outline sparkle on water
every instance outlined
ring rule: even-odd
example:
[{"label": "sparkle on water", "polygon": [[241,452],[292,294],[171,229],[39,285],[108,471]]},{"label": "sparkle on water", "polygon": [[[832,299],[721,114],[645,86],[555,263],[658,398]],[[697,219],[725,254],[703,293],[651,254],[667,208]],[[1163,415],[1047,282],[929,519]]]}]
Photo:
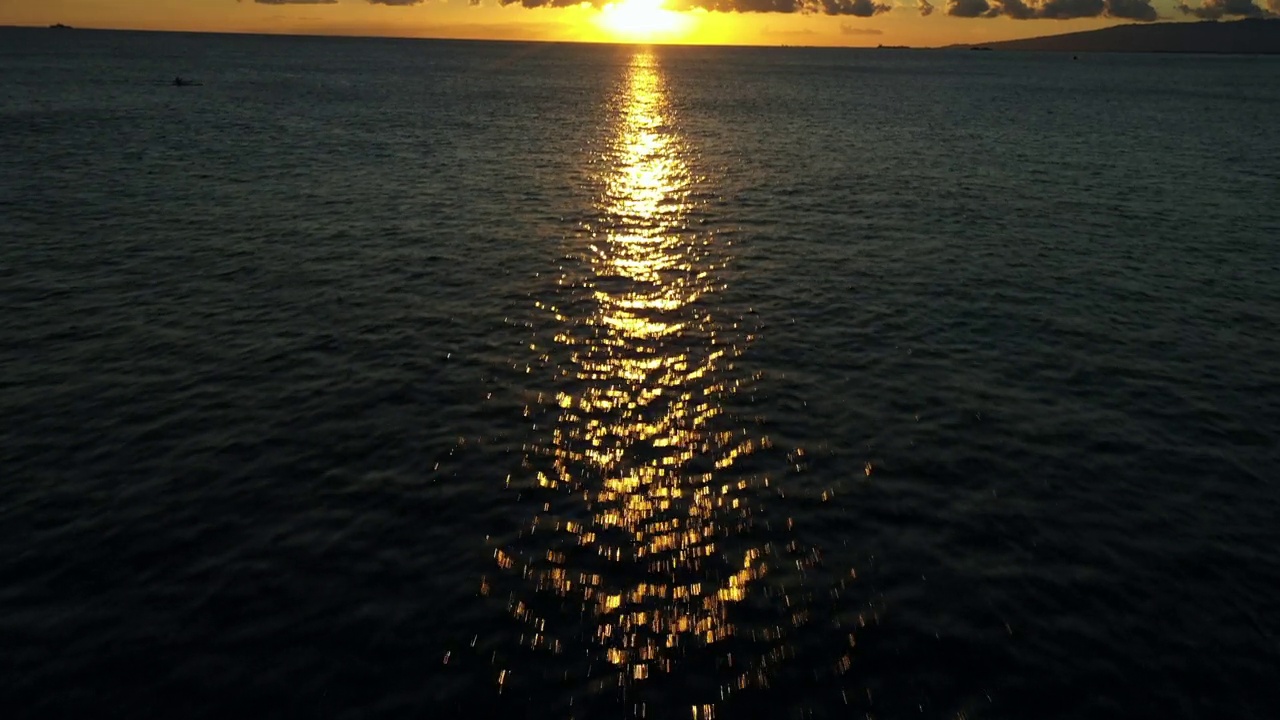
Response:
[{"label": "sparkle on water", "polygon": [[[559,284],[580,290],[590,299],[571,308],[538,302],[560,327],[554,339],[571,361],[553,366],[558,379],[549,444],[525,447],[529,490],[539,511],[517,543],[494,551],[499,569],[518,572],[527,585],[511,599],[510,610],[526,629],[522,639],[531,649],[565,653],[565,634],[573,635],[614,669],[599,688],[635,683],[677,670],[689,655],[741,633],[729,613],[765,575],[774,545],[749,539],[753,518],[746,494],[769,481],[735,466],[770,443],[727,421],[720,401],[736,393],[743,380],[733,373],[733,361],[749,338],[737,325],[714,316],[708,298],[722,289],[714,234],[699,231],[688,216],[697,206],[690,189],[699,179],[683,160],[688,150],[673,129],[663,77],[652,54],[636,54],[616,100],[616,130],[606,157],[598,226],[584,229],[581,265],[567,272]],[[774,625],[744,642],[737,659],[729,652],[721,686],[707,689],[718,696],[767,682],[764,667],[785,654],[782,629]],[[578,605],[581,612],[560,624],[538,609]],[[692,705],[694,717],[713,717],[715,703]],[[500,685],[507,671],[497,668]]]}]

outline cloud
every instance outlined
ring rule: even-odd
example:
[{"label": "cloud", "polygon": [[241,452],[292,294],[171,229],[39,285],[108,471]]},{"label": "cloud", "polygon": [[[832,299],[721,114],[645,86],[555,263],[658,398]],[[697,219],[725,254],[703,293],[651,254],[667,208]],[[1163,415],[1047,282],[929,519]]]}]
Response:
[{"label": "cloud", "polygon": [[816,34],[812,29],[781,30],[777,30],[766,26],[762,32],[765,36],[785,38],[792,37],[801,37],[812,36]]},{"label": "cloud", "polygon": [[1061,19],[1085,17],[1096,17],[1103,14],[1105,7],[1104,0],[1048,0],[1040,6],[1039,13],[1040,17],[1055,19]]},{"label": "cloud", "polygon": [[860,17],[870,17],[891,10],[891,6],[887,4],[874,2],[874,0],[821,0],[824,13],[830,15],[850,15]]},{"label": "cloud", "polygon": [[[549,7],[554,8],[569,7],[581,4],[582,0],[499,0],[501,5],[505,6],[518,4],[526,8]],[[597,0],[592,3],[598,6],[604,4],[604,0]],[[478,0],[471,0],[471,5],[476,5],[480,4]]]},{"label": "cloud", "polygon": [[948,0],[946,13],[951,16],[967,18],[982,17],[993,17],[999,14],[997,10],[993,15],[993,7],[985,0]]},{"label": "cloud", "polygon": [[1005,15],[1014,19],[1032,19],[1037,17],[1037,9],[1027,5],[1021,0],[998,0],[997,7],[1001,7]]},{"label": "cloud", "polygon": [[[1181,1],[1176,8],[1184,14],[1193,15],[1202,19],[1216,20],[1225,17],[1236,17],[1259,18],[1271,15],[1268,11],[1259,6],[1252,0],[1205,0],[1202,5],[1194,8]],[[1269,0],[1269,5],[1274,9],[1279,9],[1277,0]]]},{"label": "cloud", "polygon": [[[834,16],[846,16],[869,17],[891,11],[892,5],[875,0],[675,0],[667,5],[672,10],[686,10],[701,9],[709,11],[747,13],[779,13],[822,14]],[[548,7],[579,5],[582,0],[498,0],[503,5],[519,3],[525,7]],[[601,5],[612,0],[586,0],[596,5]]]},{"label": "cloud", "polygon": [[[1066,19],[1099,17],[1103,16],[1152,22],[1158,18],[1150,0],[1045,0],[1029,3],[1022,0],[948,0],[946,12],[950,16],[972,18],[978,17],[991,18],[1003,16],[1018,20],[1041,19]],[[1250,2],[1254,0],[1206,0],[1206,2]]]},{"label": "cloud", "polygon": [[846,23],[840,23],[840,31],[842,35],[878,36],[883,34],[882,30],[871,28],[864,28]]},{"label": "cloud", "polygon": [[[947,0],[945,14],[955,17],[969,18],[1058,19],[1109,17],[1150,22],[1158,18],[1150,0]],[[674,9],[748,13],[793,13],[838,16],[870,17],[891,11],[892,5],[883,0],[676,0]],[[1177,7],[1182,13],[1205,19],[1219,19],[1225,17],[1264,17],[1280,15],[1280,0],[1265,0],[1272,11],[1261,8],[1254,0],[1204,0],[1202,5],[1193,7],[1180,0]],[[583,0],[497,0],[502,6],[520,5],[526,8],[550,7],[555,8],[576,6]],[[299,4],[304,5],[335,4],[340,0],[251,0],[258,4],[277,5]],[[427,0],[364,0],[370,4],[392,6],[409,6],[421,4]],[[920,16],[930,16],[936,8],[929,0],[917,0],[916,9]],[[586,0],[598,7],[610,0]],[[842,27],[844,34],[882,34],[878,32],[853,33],[845,31]],[[470,0],[472,5],[479,5],[482,0]]]},{"label": "cloud", "polygon": [[[1107,0],[1106,14],[1110,17],[1135,20],[1146,22],[1153,22],[1158,19],[1157,13],[1148,0]],[[1279,3],[1280,0],[1273,0]]]}]

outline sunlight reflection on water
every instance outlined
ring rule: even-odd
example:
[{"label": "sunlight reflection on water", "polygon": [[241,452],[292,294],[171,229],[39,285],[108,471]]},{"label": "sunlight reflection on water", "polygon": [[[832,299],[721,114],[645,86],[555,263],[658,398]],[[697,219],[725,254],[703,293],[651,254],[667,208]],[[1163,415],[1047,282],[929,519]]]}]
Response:
[{"label": "sunlight reflection on water", "polygon": [[[509,609],[526,629],[521,644],[559,654],[580,643],[601,664],[587,673],[607,676],[596,687],[627,686],[695,664],[709,662],[718,678],[704,689],[712,697],[765,682],[764,666],[784,655],[781,627],[745,629],[734,622],[732,607],[747,600],[766,573],[773,544],[753,537],[752,490],[768,486],[768,478],[739,468],[741,462],[770,444],[727,417],[722,405],[746,380],[734,372],[733,361],[750,338],[737,324],[717,317],[716,293],[724,287],[717,274],[724,253],[713,234],[692,228],[693,188],[700,181],[685,161],[694,154],[675,131],[661,69],[651,53],[636,54],[621,86],[598,206],[598,225],[583,235],[582,264],[566,273],[559,286],[580,290],[589,300],[571,294],[566,303],[538,301],[558,326],[550,356],[558,377],[549,442],[525,446],[529,495],[547,500],[517,543],[494,551],[499,568],[519,571],[527,587],[513,596]],[[714,711],[714,703],[693,703],[692,710],[704,718]],[[723,648],[732,639],[738,653]]]}]

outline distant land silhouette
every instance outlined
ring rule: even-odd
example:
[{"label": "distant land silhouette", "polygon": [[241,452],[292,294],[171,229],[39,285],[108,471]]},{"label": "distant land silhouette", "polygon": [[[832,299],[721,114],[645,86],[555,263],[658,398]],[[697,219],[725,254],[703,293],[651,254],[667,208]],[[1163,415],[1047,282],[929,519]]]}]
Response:
[{"label": "distant land silhouette", "polygon": [[1205,53],[1280,54],[1280,20],[1266,19],[1245,19],[1236,21],[1175,22],[1122,25],[1096,30],[1010,41],[983,43],[979,45],[954,45],[950,48],[974,48],[1021,51],[1100,52]]}]

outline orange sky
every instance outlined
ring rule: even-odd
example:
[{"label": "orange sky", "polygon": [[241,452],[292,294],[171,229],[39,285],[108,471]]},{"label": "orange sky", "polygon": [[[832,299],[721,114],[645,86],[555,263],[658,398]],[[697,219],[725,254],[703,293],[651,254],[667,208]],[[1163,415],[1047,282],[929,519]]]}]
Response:
[{"label": "orange sky", "polygon": [[[679,42],[729,44],[873,46],[880,43],[922,46],[981,42],[1083,30],[1129,21],[1101,18],[1066,20],[1021,20],[948,17],[945,0],[935,0],[935,12],[923,18],[915,7],[916,0],[876,0],[893,6],[892,10],[867,17],[790,13],[729,13],[698,11],[680,13],[679,28],[666,27],[643,34],[618,31],[626,22],[604,23],[602,11],[589,5],[555,9],[497,5],[495,0],[484,0],[477,7],[464,0],[427,0],[411,5],[372,4],[369,0],[340,0],[332,4],[284,4],[229,0],[0,0],[0,25],[47,25],[59,22],[81,27],[214,31],[547,40]],[[1157,0],[1156,5],[1162,16],[1175,14],[1167,0]],[[646,0],[620,0],[643,4]]]}]

